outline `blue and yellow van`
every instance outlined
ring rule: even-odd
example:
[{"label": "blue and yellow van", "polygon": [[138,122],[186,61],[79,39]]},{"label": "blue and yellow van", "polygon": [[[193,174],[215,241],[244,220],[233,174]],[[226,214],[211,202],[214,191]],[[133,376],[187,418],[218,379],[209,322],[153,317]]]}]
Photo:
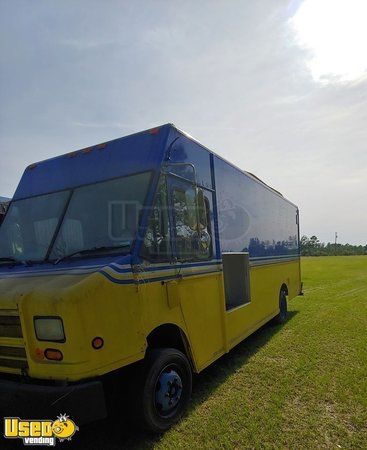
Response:
[{"label": "blue and yellow van", "polygon": [[288,300],[301,293],[298,212],[297,207],[255,176],[232,165],[172,125],[169,124],[33,164],[26,168],[0,228],[0,405],[2,416],[41,417],[47,418],[60,412],[67,413],[80,422],[106,416],[105,378],[128,367],[139,366],[139,376],[134,377],[134,407],[142,426],[158,432],[165,430],[182,415],[190,398],[192,373],[201,371],[269,320],[285,321]]}]

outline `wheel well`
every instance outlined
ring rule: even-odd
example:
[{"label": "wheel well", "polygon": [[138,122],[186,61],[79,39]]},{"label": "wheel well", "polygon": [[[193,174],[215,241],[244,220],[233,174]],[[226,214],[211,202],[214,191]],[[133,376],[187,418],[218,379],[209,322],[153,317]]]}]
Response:
[{"label": "wheel well", "polygon": [[288,294],[288,288],[286,284],[284,283],[283,283],[280,289],[280,292],[284,291],[287,296]]},{"label": "wheel well", "polygon": [[173,324],[165,324],[161,325],[152,331],[147,337],[148,348],[158,348],[167,347],[174,348],[183,352],[190,360],[189,350],[189,346],[186,337],[184,333],[177,325]]}]

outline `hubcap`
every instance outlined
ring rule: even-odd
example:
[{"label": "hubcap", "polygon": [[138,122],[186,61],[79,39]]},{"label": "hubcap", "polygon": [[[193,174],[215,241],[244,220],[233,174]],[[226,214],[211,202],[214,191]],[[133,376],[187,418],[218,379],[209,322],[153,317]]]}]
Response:
[{"label": "hubcap", "polygon": [[160,414],[164,415],[168,415],[175,409],[179,402],[181,397],[182,391],[182,382],[181,378],[177,372],[172,369],[167,370],[169,371],[163,371],[160,375],[157,382],[156,386],[155,401],[156,407]]}]

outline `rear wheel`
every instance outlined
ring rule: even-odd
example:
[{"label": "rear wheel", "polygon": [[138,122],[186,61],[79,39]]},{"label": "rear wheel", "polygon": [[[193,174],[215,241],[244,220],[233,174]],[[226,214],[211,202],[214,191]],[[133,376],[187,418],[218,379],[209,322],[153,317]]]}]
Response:
[{"label": "rear wheel", "polygon": [[278,315],[274,317],[274,322],[277,324],[282,324],[286,322],[288,314],[287,305],[287,296],[285,291],[281,290],[279,298],[279,311]]},{"label": "rear wheel", "polygon": [[138,416],[140,423],[144,428],[157,433],[162,433],[178,421],[187,408],[188,403],[191,395],[192,385],[192,377],[191,368],[188,360],[183,353],[175,349],[168,348],[166,349],[157,349],[149,351],[146,360],[145,368],[139,394],[138,409]]}]

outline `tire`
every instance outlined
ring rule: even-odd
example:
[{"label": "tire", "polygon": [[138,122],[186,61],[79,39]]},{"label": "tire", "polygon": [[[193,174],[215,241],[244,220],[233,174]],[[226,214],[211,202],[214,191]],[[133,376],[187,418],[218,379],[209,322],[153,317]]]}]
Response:
[{"label": "tire", "polygon": [[279,300],[279,313],[274,318],[274,323],[277,324],[283,324],[286,322],[288,314],[287,305],[287,298],[286,293],[283,289],[280,293]]},{"label": "tire", "polygon": [[167,430],[180,419],[186,410],[191,396],[192,386],[192,374],[190,364],[186,356],[178,350],[171,348],[149,350],[151,351],[147,354],[141,382],[136,414],[139,426],[151,432],[157,433],[161,433]]}]

